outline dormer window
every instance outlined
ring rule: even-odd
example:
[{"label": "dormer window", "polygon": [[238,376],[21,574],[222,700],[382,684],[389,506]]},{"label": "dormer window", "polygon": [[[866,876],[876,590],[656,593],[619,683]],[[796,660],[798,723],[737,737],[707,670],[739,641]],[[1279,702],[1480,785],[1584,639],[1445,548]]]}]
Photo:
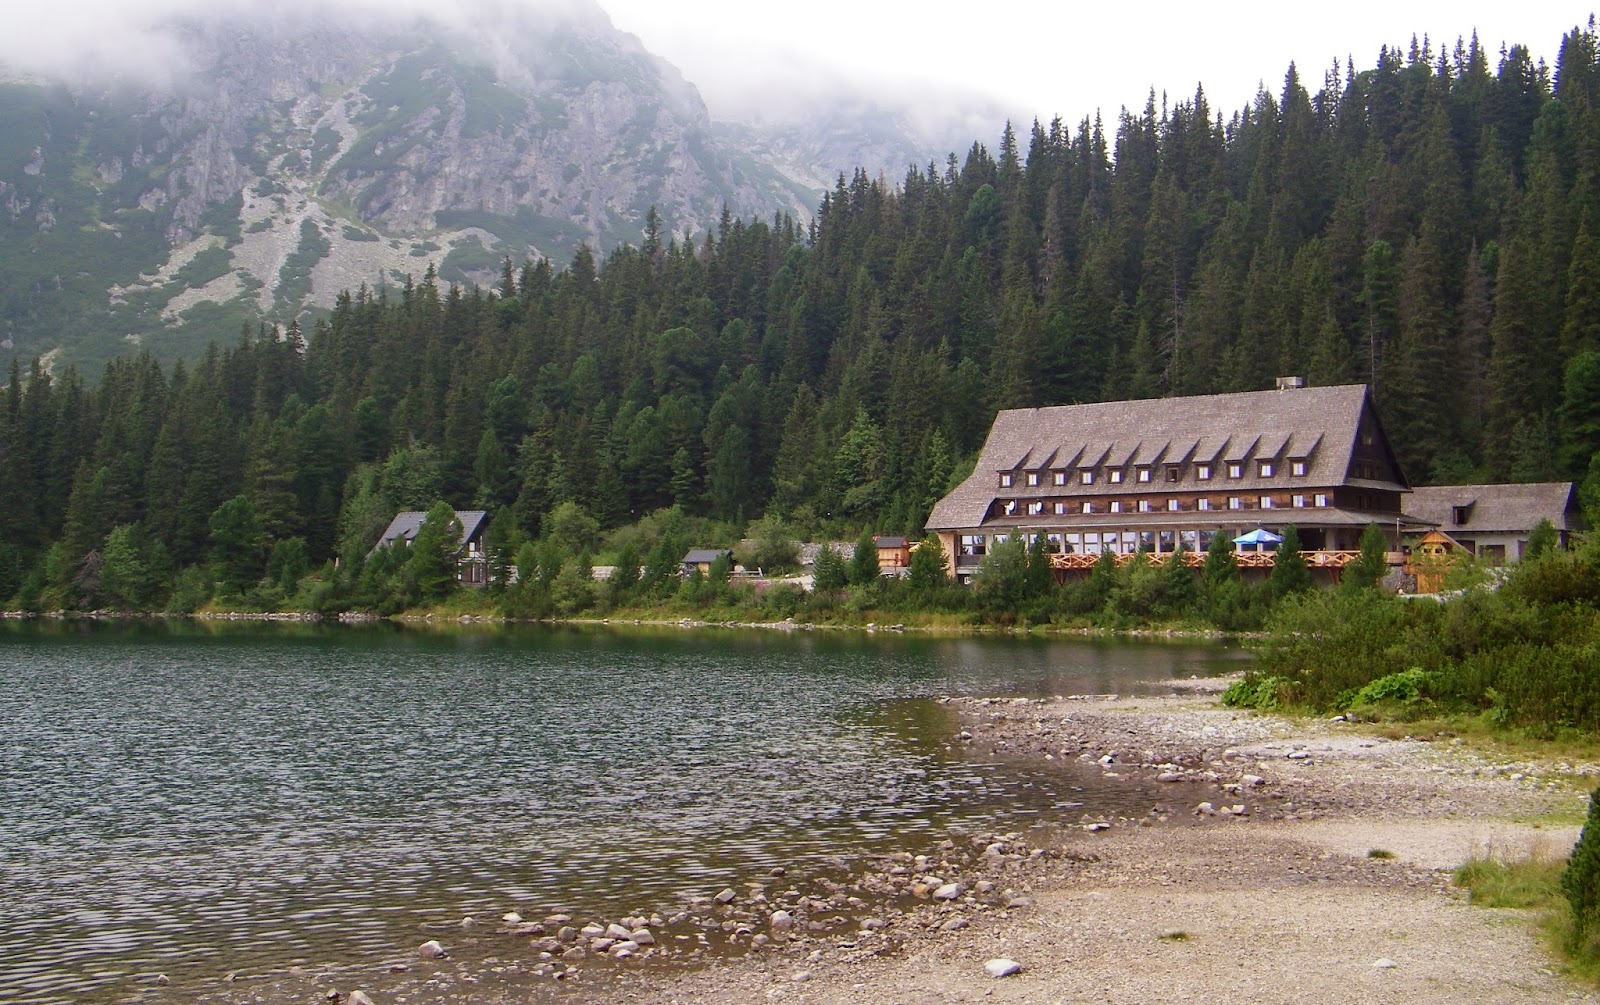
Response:
[{"label": "dormer window", "polygon": [[1053,471],[1053,483],[1057,486],[1065,486],[1067,483],[1067,472],[1063,470]]},{"label": "dormer window", "polygon": [[1307,473],[1307,461],[1303,459],[1291,460],[1290,467],[1290,472],[1292,477],[1304,477]]},{"label": "dormer window", "polygon": [[1270,478],[1274,476],[1275,470],[1275,466],[1273,462],[1269,460],[1262,460],[1258,462],[1258,476],[1262,478]]},{"label": "dormer window", "polygon": [[1239,479],[1243,477],[1243,462],[1229,462],[1227,466],[1227,476],[1231,479]]},{"label": "dormer window", "polygon": [[1172,464],[1166,466],[1166,480],[1169,482],[1178,482],[1181,477],[1181,465]]},{"label": "dormer window", "polygon": [[1093,469],[1080,469],[1080,483],[1084,485],[1089,485],[1094,483],[1095,478]]},{"label": "dormer window", "polygon": [[1472,504],[1460,504],[1452,506],[1452,521],[1454,525],[1459,526],[1465,525],[1470,517],[1472,508]]},{"label": "dormer window", "polygon": [[1123,481],[1123,470],[1115,468],[1108,471],[1108,481],[1112,484],[1121,484]]},{"label": "dormer window", "polygon": [[1201,464],[1196,466],[1196,475],[1198,480],[1206,481],[1212,479],[1212,466],[1209,464]]},{"label": "dormer window", "polygon": [[1030,471],[1026,473],[1026,484],[1030,487],[1035,487],[1039,485],[1040,480],[1038,471]]},{"label": "dormer window", "polygon": [[1137,481],[1140,483],[1149,483],[1151,480],[1151,470],[1149,466],[1139,466],[1137,469]]},{"label": "dormer window", "polygon": [[1014,476],[1011,472],[1002,472],[1000,475],[1000,486],[1004,488],[1013,486]]}]

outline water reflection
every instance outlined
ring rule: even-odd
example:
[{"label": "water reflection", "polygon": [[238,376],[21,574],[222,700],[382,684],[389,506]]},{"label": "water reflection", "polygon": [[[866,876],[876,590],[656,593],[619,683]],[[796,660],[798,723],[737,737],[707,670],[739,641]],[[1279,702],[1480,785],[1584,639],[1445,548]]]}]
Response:
[{"label": "water reflection", "polygon": [[1230,669],[1238,656],[1222,649],[826,633],[534,630],[421,632],[300,626],[101,626],[0,627],[0,917],[0,1000],[34,1004],[125,998],[141,976],[386,957],[415,943],[418,926],[518,906],[614,914],[707,891],[782,862],[795,867],[1033,810],[1069,810],[1081,796],[1070,773],[964,761],[947,751],[948,711],[927,697],[962,693],[1038,695],[1159,689],[1163,680]]}]

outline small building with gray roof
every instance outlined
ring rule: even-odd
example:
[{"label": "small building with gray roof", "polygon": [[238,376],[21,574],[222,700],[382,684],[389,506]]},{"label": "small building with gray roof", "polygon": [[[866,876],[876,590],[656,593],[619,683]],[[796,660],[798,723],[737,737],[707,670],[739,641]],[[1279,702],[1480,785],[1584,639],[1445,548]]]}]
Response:
[{"label": "small building with gray roof", "polygon": [[1568,547],[1573,532],[1584,528],[1573,482],[1543,482],[1517,484],[1416,487],[1404,502],[1404,511],[1411,520],[1435,525],[1466,550],[1489,561],[1513,563],[1521,559],[1532,529],[1542,518],[1550,521],[1557,534],[1560,547]]}]

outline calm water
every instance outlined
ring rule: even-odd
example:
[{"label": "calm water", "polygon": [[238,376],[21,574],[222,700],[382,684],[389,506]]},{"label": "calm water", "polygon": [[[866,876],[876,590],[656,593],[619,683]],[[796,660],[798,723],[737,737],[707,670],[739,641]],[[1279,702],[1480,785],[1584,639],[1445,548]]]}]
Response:
[{"label": "calm water", "polygon": [[212,976],[237,968],[382,959],[417,944],[419,926],[517,908],[532,916],[557,908],[611,915],[674,904],[783,863],[794,869],[832,855],[911,846],[952,826],[1016,825],[1019,814],[1081,813],[1096,800],[1062,772],[966,760],[946,748],[950,721],[932,695],[1150,692],[1169,679],[1237,668],[1239,653],[1213,648],[815,634],[544,630],[424,633],[383,628],[11,626],[0,624],[0,1001],[31,1004],[125,1000],[156,971]]}]

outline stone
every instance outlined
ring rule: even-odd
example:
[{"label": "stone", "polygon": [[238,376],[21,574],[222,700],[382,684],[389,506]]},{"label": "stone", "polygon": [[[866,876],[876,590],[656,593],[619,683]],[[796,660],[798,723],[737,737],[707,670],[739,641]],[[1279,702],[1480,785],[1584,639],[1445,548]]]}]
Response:
[{"label": "stone", "polygon": [[1259,787],[1265,784],[1265,780],[1262,776],[1253,774],[1246,774],[1241,776],[1241,784],[1253,787]]},{"label": "stone", "polygon": [[1111,829],[1111,824],[1104,822],[1094,822],[1084,825],[1083,829],[1090,832],[1099,832]]},{"label": "stone", "polygon": [[654,945],[656,941],[655,937],[648,928],[640,927],[630,933],[629,940],[639,945],[643,946]]},{"label": "stone", "polygon": [[1163,772],[1157,776],[1157,781],[1167,783],[1177,782],[1182,780],[1184,776],[1181,772],[1173,771]]},{"label": "stone", "polygon": [[793,928],[793,918],[786,910],[779,910],[772,913],[769,919],[769,925],[772,931],[776,934],[788,933]]},{"label": "stone", "polygon": [[351,992],[347,1000],[347,1005],[373,1005],[372,999],[362,991],[356,990]]},{"label": "stone", "polygon": [[1373,963],[1373,967],[1377,969],[1392,969],[1398,966],[1396,962],[1388,958],[1380,958]]},{"label": "stone", "polygon": [[988,960],[984,965],[984,970],[992,977],[997,979],[1012,976],[1021,972],[1023,968],[1020,963],[1013,960],[1002,958]]},{"label": "stone", "polygon": [[640,945],[632,940],[619,941],[610,948],[610,954],[617,958],[626,958],[638,952]]},{"label": "stone", "polygon": [[578,930],[568,925],[559,929],[556,937],[563,942],[572,942],[577,940],[580,934]]},{"label": "stone", "polygon": [[718,903],[725,905],[730,904],[737,896],[736,892],[730,888],[726,888],[712,898]]},{"label": "stone", "polygon": [[965,892],[965,888],[959,883],[947,883],[940,886],[933,892],[932,897],[936,900],[951,901],[957,899]]},{"label": "stone", "polygon": [[168,987],[171,983],[171,979],[164,973],[162,974],[158,974],[155,980],[155,984],[160,987]]},{"label": "stone", "polygon": [[631,931],[627,928],[615,923],[606,925],[605,936],[618,940],[627,940],[631,938]]},{"label": "stone", "polygon": [[795,983],[803,983],[809,981],[812,975],[809,971],[802,970],[796,972],[791,976],[790,980]]},{"label": "stone", "polygon": [[940,930],[944,932],[953,932],[968,928],[969,922],[964,918],[959,916],[950,919],[940,926]]},{"label": "stone", "polygon": [[1287,756],[1289,759],[1300,760],[1304,760],[1309,759],[1310,755],[1306,750],[1295,750],[1290,752]]},{"label": "stone", "polygon": [[605,928],[597,924],[592,923],[584,926],[579,933],[586,938],[593,938],[601,936],[605,933]]},{"label": "stone", "polygon": [[611,947],[617,944],[619,940],[609,937],[597,937],[590,940],[590,948],[598,953],[604,953],[611,949]]},{"label": "stone", "polygon": [[428,940],[419,946],[417,951],[420,958],[425,959],[448,959],[448,954],[442,945],[436,940]]},{"label": "stone", "polygon": [[581,947],[574,947],[568,949],[560,955],[562,959],[570,961],[580,961],[586,959],[588,953]]},{"label": "stone", "polygon": [[1207,801],[1198,804],[1195,810],[1195,815],[1210,816],[1217,814],[1212,802]]},{"label": "stone", "polygon": [[523,919],[519,913],[512,911],[503,915],[501,920],[509,925],[514,925],[520,923]]}]

